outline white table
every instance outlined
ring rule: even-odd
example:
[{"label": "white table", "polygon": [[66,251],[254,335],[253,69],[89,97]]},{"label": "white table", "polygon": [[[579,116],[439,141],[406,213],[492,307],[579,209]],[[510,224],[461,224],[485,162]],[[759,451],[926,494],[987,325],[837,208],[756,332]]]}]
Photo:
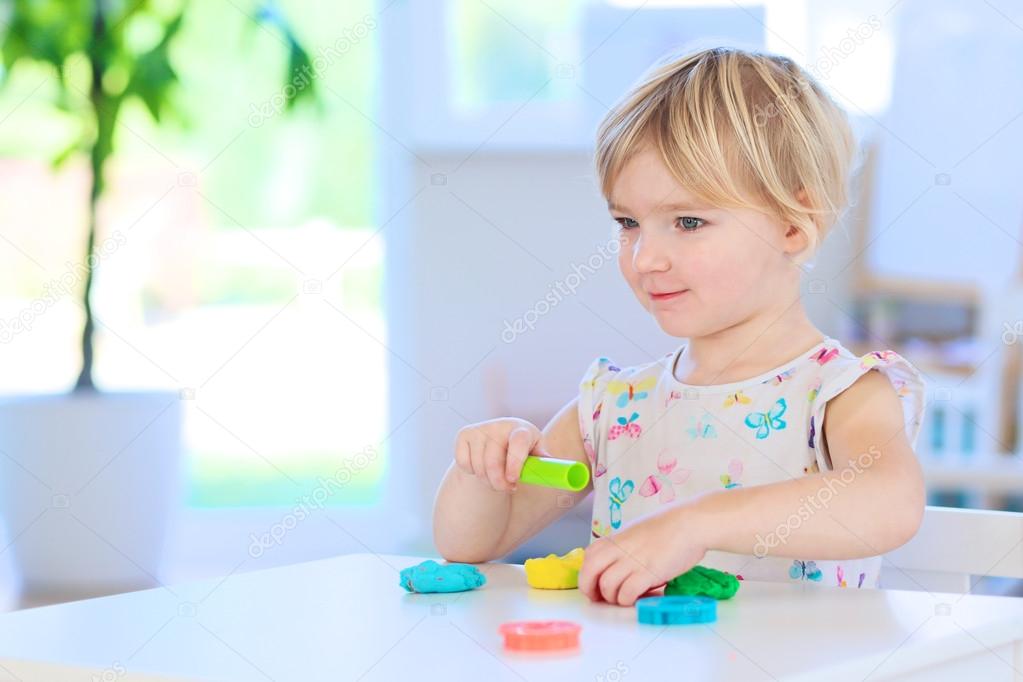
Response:
[{"label": "white table", "polygon": [[[526,586],[522,565],[487,564],[480,567],[489,578],[483,589],[455,594],[408,594],[399,586],[398,569],[421,562],[421,557],[357,554],[217,579],[0,615],[0,678],[77,680],[188,679],[245,680],[554,680],[562,682],[581,680],[730,680],[797,679],[817,682],[841,680],[1017,680],[1023,679],[1023,602],[1012,598],[807,587],[794,584],[744,582],[736,598],[719,604],[716,624],[668,627],[637,624],[634,609],[591,603],[578,591],[539,591]],[[496,630],[501,622],[523,619],[570,619],[582,624],[581,653],[566,657],[529,657],[504,653]]]}]

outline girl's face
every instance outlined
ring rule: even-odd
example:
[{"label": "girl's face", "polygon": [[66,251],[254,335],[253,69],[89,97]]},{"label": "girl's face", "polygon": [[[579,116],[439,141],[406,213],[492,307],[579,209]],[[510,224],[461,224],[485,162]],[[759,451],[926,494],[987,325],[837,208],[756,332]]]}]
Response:
[{"label": "girl's face", "polygon": [[782,315],[798,297],[799,269],[790,258],[807,244],[802,232],[765,213],[750,209],[720,208],[704,205],[676,181],[655,150],[645,147],[626,163],[612,187],[609,210],[618,225],[620,240],[619,267],[640,303],[651,312],[664,332],[676,337],[705,337],[757,317],[765,319],[765,326]]}]

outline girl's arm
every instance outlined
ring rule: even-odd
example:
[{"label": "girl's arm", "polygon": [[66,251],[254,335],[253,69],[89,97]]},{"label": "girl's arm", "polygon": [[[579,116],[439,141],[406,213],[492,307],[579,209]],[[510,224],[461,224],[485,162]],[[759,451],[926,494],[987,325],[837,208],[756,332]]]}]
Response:
[{"label": "girl's arm", "polygon": [[[496,491],[452,462],[436,495],[433,523],[435,544],[440,554],[450,562],[481,563],[501,558],[560,517],[586,497],[592,488],[592,482],[583,490],[575,493],[557,489],[519,483],[516,492]],[[578,423],[577,400],[573,399],[556,414],[541,432],[539,449],[553,457],[587,462]]]},{"label": "girl's arm", "polygon": [[706,548],[738,553],[814,559],[849,559],[883,554],[904,544],[915,535],[922,519],[926,499],[921,468],[906,435],[902,405],[889,380],[878,371],[870,371],[828,403],[824,429],[834,469],[778,483],[714,492],[678,508],[684,524],[699,533]]}]

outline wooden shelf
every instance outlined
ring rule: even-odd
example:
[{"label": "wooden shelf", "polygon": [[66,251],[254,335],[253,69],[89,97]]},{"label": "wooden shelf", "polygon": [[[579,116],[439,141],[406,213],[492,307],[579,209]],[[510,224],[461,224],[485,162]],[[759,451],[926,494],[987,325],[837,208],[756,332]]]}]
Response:
[{"label": "wooden shelf", "polygon": [[916,301],[960,304],[979,308],[982,302],[982,293],[979,286],[973,283],[938,280],[927,280],[883,275],[863,272],[853,285],[853,297],[872,296],[887,296],[895,298],[906,298]]}]

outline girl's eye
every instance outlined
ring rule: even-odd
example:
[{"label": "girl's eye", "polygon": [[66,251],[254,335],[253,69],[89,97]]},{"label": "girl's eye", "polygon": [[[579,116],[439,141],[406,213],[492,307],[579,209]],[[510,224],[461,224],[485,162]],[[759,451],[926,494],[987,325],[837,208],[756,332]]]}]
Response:
[{"label": "girl's eye", "polygon": [[702,227],[706,221],[704,219],[688,216],[677,218],[677,224],[685,231],[695,231]]},{"label": "girl's eye", "polygon": [[638,227],[639,223],[634,219],[626,217],[620,218],[615,218],[615,220],[622,228],[627,229]]}]

